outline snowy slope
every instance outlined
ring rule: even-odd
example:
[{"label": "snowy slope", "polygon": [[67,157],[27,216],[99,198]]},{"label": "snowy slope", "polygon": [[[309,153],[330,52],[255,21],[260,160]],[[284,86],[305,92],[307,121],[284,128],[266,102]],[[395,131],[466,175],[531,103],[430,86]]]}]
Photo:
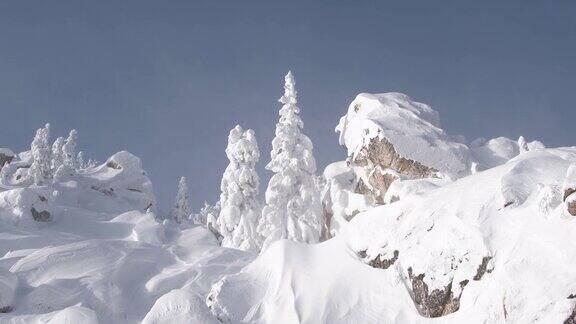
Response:
[{"label": "snowy slope", "polygon": [[[0,154],[10,159],[0,184],[0,324],[16,323],[424,323],[561,323],[571,317],[576,322],[576,148],[545,149],[541,143],[500,137],[489,140],[478,139],[466,145],[460,137],[447,135],[441,127],[438,112],[399,93],[359,94],[338,126],[341,142],[348,150],[347,160],[329,164],[314,185],[322,187],[323,223],[322,244],[305,244],[281,239],[258,254],[224,247],[212,231],[184,219],[160,221],[151,182],[137,157],[127,152],[116,153],[100,166],[80,167],[37,186],[27,177],[30,166],[39,160],[30,151],[17,154],[2,148]],[[231,187],[239,184],[232,178]]]},{"label": "snowy slope", "polygon": [[[281,321],[285,323],[505,323],[560,323],[569,317],[575,302],[567,297],[576,292],[576,244],[574,237],[576,221],[564,211],[559,190],[549,190],[561,187],[568,166],[576,161],[576,148],[527,152],[503,165],[418,194],[402,196],[398,202],[374,208],[358,215],[342,233],[331,240],[312,247],[285,241],[274,245],[240,273],[228,276],[212,289],[209,304],[219,317],[232,322],[269,323]],[[458,310],[433,319],[425,317],[435,312],[446,312]],[[439,301],[430,298],[436,288]],[[439,294],[448,287],[449,294]],[[511,198],[515,204],[507,204]]]},{"label": "snowy slope", "polygon": [[[139,323],[145,319],[145,323],[173,323],[185,320],[207,323],[213,318],[203,300],[212,283],[228,272],[235,272],[252,259],[253,255],[241,251],[221,248],[211,232],[201,227],[178,227],[174,224],[157,222],[153,213],[155,202],[150,181],[143,170],[139,159],[127,152],[120,152],[98,167],[84,171],[69,181],[41,187],[29,186],[0,192],[0,306],[0,323]],[[48,212],[46,219],[36,220],[30,208]]]}]

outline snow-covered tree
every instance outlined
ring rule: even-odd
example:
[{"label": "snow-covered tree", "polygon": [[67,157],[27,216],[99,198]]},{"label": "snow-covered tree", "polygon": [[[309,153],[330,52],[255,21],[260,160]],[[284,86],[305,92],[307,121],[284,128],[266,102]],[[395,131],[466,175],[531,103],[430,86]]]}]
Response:
[{"label": "snow-covered tree", "polygon": [[523,136],[519,136],[519,137],[517,141],[519,148],[519,152],[522,153],[529,151],[528,144]]},{"label": "snow-covered tree", "polygon": [[46,123],[45,127],[38,129],[34,138],[31,144],[32,163],[28,172],[29,178],[35,185],[44,185],[51,177],[51,148],[49,144],[50,129],[50,125]]},{"label": "snow-covered tree", "polygon": [[218,201],[213,205],[209,205],[206,201],[204,207],[200,211],[198,218],[198,222],[203,222],[206,226],[217,238],[220,242],[222,240],[222,236],[218,229],[217,220],[221,210],[220,205],[220,201]]},{"label": "snow-covered tree", "polygon": [[256,229],[258,217],[260,213],[260,206],[257,199],[259,184],[259,178],[255,168],[260,155],[254,131],[250,129],[245,131],[239,126],[237,126],[230,131],[226,153],[229,163],[222,177],[221,186],[220,204],[221,208],[217,223],[220,234],[223,236],[222,245],[226,247],[238,248],[243,250],[258,251],[259,247],[259,241]]},{"label": "snow-covered tree", "polygon": [[183,220],[188,218],[191,213],[191,210],[189,202],[189,195],[188,188],[185,177],[181,177],[179,181],[178,187],[178,191],[176,197],[174,205],[170,213],[170,218],[176,222],[180,224]]},{"label": "snow-covered tree", "polygon": [[81,150],[77,155],[77,165],[78,169],[83,169],[85,168],[84,159],[84,154]]},{"label": "snow-covered tree", "polygon": [[68,138],[65,141],[62,148],[63,156],[63,164],[69,168],[75,171],[78,167],[77,162],[77,156],[75,151],[77,144],[77,131],[74,129],[72,129],[69,134]]},{"label": "snow-covered tree", "polygon": [[284,94],[279,100],[283,105],[279,112],[280,118],[276,126],[275,137],[272,142],[271,160],[266,169],[274,172],[265,194],[266,203],[258,227],[258,231],[265,240],[265,247],[272,241],[282,238],[303,242],[318,242],[322,228],[321,205],[318,191],[314,179],[316,168],[315,160],[312,153],[313,147],[311,140],[301,132],[303,123],[299,116],[300,111],[297,105],[297,93],[293,76],[290,71],[285,78]]},{"label": "snow-covered tree", "polygon": [[51,158],[51,168],[53,173],[55,173],[58,168],[64,163],[63,153],[62,150],[64,143],[65,142],[63,137],[58,137],[54,142],[52,145],[51,150],[52,153]]},{"label": "snow-covered tree", "polygon": [[0,171],[0,179],[1,183],[6,184],[11,184],[13,175],[14,175],[17,169],[17,168],[16,164],[12,163],[9,162],[4,165]]}]

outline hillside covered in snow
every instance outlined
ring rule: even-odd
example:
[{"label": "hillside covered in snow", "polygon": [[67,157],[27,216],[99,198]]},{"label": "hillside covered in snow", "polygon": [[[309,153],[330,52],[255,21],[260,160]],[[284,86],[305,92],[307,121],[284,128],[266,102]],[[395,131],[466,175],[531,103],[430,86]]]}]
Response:
[{"label": "hillside covered in snow", "polygon": [[[39,128],[29,150],[16,154],[7,147],[0,150],[0,323],[452,323],[576,323],[576,147],[546,148],[541,142],[499,137],[468,142],[461,136],[446,134],[437,111],[400,93],[358,94],[335,128],[341,144],[348,154],[318,173],[311,140],[304,134],[294,77],[290,72],[286,77],[270,158],[261,156],[254,131],[238,126],[231,130],[225,152],[230,164],[223,172],[220,197],[198,210],[189,205],[186,181],[183,177],[171,212],[159,212],[151,182],[140,159],[127,151],[118,152],[102,163],[87,160],[75,151],[79,135],[73,130],[68,138],[50,139],[50,125]],[[264,194],[258,192],[260,179],[255,166],[262,161],[273,175]]]}]

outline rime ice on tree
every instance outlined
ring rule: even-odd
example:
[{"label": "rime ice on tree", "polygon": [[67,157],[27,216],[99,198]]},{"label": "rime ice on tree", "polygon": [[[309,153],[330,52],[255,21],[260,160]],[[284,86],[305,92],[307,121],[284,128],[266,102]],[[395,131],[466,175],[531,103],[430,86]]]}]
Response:
[{"label": "rime ice on tree", "polygon": [[255,167],[259,159],[260,154],[254,132],[250,129],[245,131],[238,125],[230,131],[226,153],[230,162],[222,176],[220,202],[221,210],[217,222],[218,230],[223,237],[222,246],[237,248],[244,250],[257,251],[259,247],[259,241],[256,229],[257,220],[260,213],[260,206],[257,199],[258,194],[259,180]]},{"label": "rime ice on tree", "polygon": [[49,144],[50,128],[48,123],[44,128],[38,129],[31,145],[31,153],[33,160],[29,170],[29,178],[34,184],[39,185],[45,184],[46,181],[51,177],[51,173],[50,169],[51,165],[51,148]]},{"label": "rime ice on tree", "polygon": [[277,239],[286,238],[291,240],[310,243],[319,241],[322,226],[319,194],[314,182],[314,175],[316,171],[315,160],[312,153],[313,147],[311,140],[305,135],[301,133],[303,123],[298,114],[300,110],[297,106],[297,93],[293,76],[290,71],[285,78],[284,94],[279,100],[283,105],[279,112],[280,118],[276,126],[275,137],[272,142],[271,161],[265,168],[275,173],[270,180],[265,196],[266,202],[258,228],[258,232],[268,243]]},{"label": "rime ice on tree", "polygon": [[177,194],[174,205],[170,214],[170,218],[176,222],[181,223],[185,219],[191,214],[191,210],[189,202],[189,198],[188,187],[186,183],[186,177],[181,177],[179,181]]}]

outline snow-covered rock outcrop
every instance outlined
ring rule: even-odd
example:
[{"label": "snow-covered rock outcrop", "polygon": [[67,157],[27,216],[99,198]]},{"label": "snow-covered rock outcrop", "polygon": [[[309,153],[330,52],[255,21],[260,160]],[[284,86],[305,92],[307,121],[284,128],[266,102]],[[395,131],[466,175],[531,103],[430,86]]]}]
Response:
[{"label": "snow-covered rock outcrop", "polygon": [[349,161],[355,169],[360,179],[357,191],[368,194],[378,202],[382,202],[385,192],[392,182],[399,178],[422,178],[443,175],[450,177],[456,177],[467,172],[468,160],[468,147],[447,135],[441,128],[438,113],[428,106],[411,100],[408,96],[398,93],[370,94],[362,93],[350,104],[347,114],[341,118],[336,130],[340,133],[340,144],[347,148]]},{"label": "snow-covered rock outcrop", "polygon": [[461,136],[450,136],[441,128],[439,114],[426,104],[413,101],[406,95],[398,93],[390,93],[374,94],[362,93],[355,98],[350,105],[346,114],[341,119],[335,130],[340,134],[339,142],[347,148],[349,165],[354,171],[357,177],[355,192],[364,194],[369,197],[377,204],[385,203],[386,190],[398,179],[441,178],[456,179],[471,173],[501,165],[522,152],[544,148],[541,142],[526,142],[522,136],[516,141],[501,137],[490,140],[478,139],[467,145]]},{"label": "snow-covered rock outcrop", "polygon": [[[227,276],[212,289],[209,304],[216,315],[231,322],[267,323],[280,320],[285,323],[317,322],[336,323],[428,323],[427,317],[441,317],[441,323],[562,323],[573,312],[576,289],[576,272],[573,267],[576,256],[576,244],[573,238],[576,227],[573,217],[564,215],[561,190],[548,190],[554,187],[561,188],[568,168],[576,159],[576,148],[563,149],[544,149],[524,153],[500,166],[465,177],[431,190],[420,190],[393,203],[373,208],[359,214],[333,239],[313,247],[284,241],[273,245],[254,262],[237,274]],[[506,204],[511,196],[514,204]]]}]

